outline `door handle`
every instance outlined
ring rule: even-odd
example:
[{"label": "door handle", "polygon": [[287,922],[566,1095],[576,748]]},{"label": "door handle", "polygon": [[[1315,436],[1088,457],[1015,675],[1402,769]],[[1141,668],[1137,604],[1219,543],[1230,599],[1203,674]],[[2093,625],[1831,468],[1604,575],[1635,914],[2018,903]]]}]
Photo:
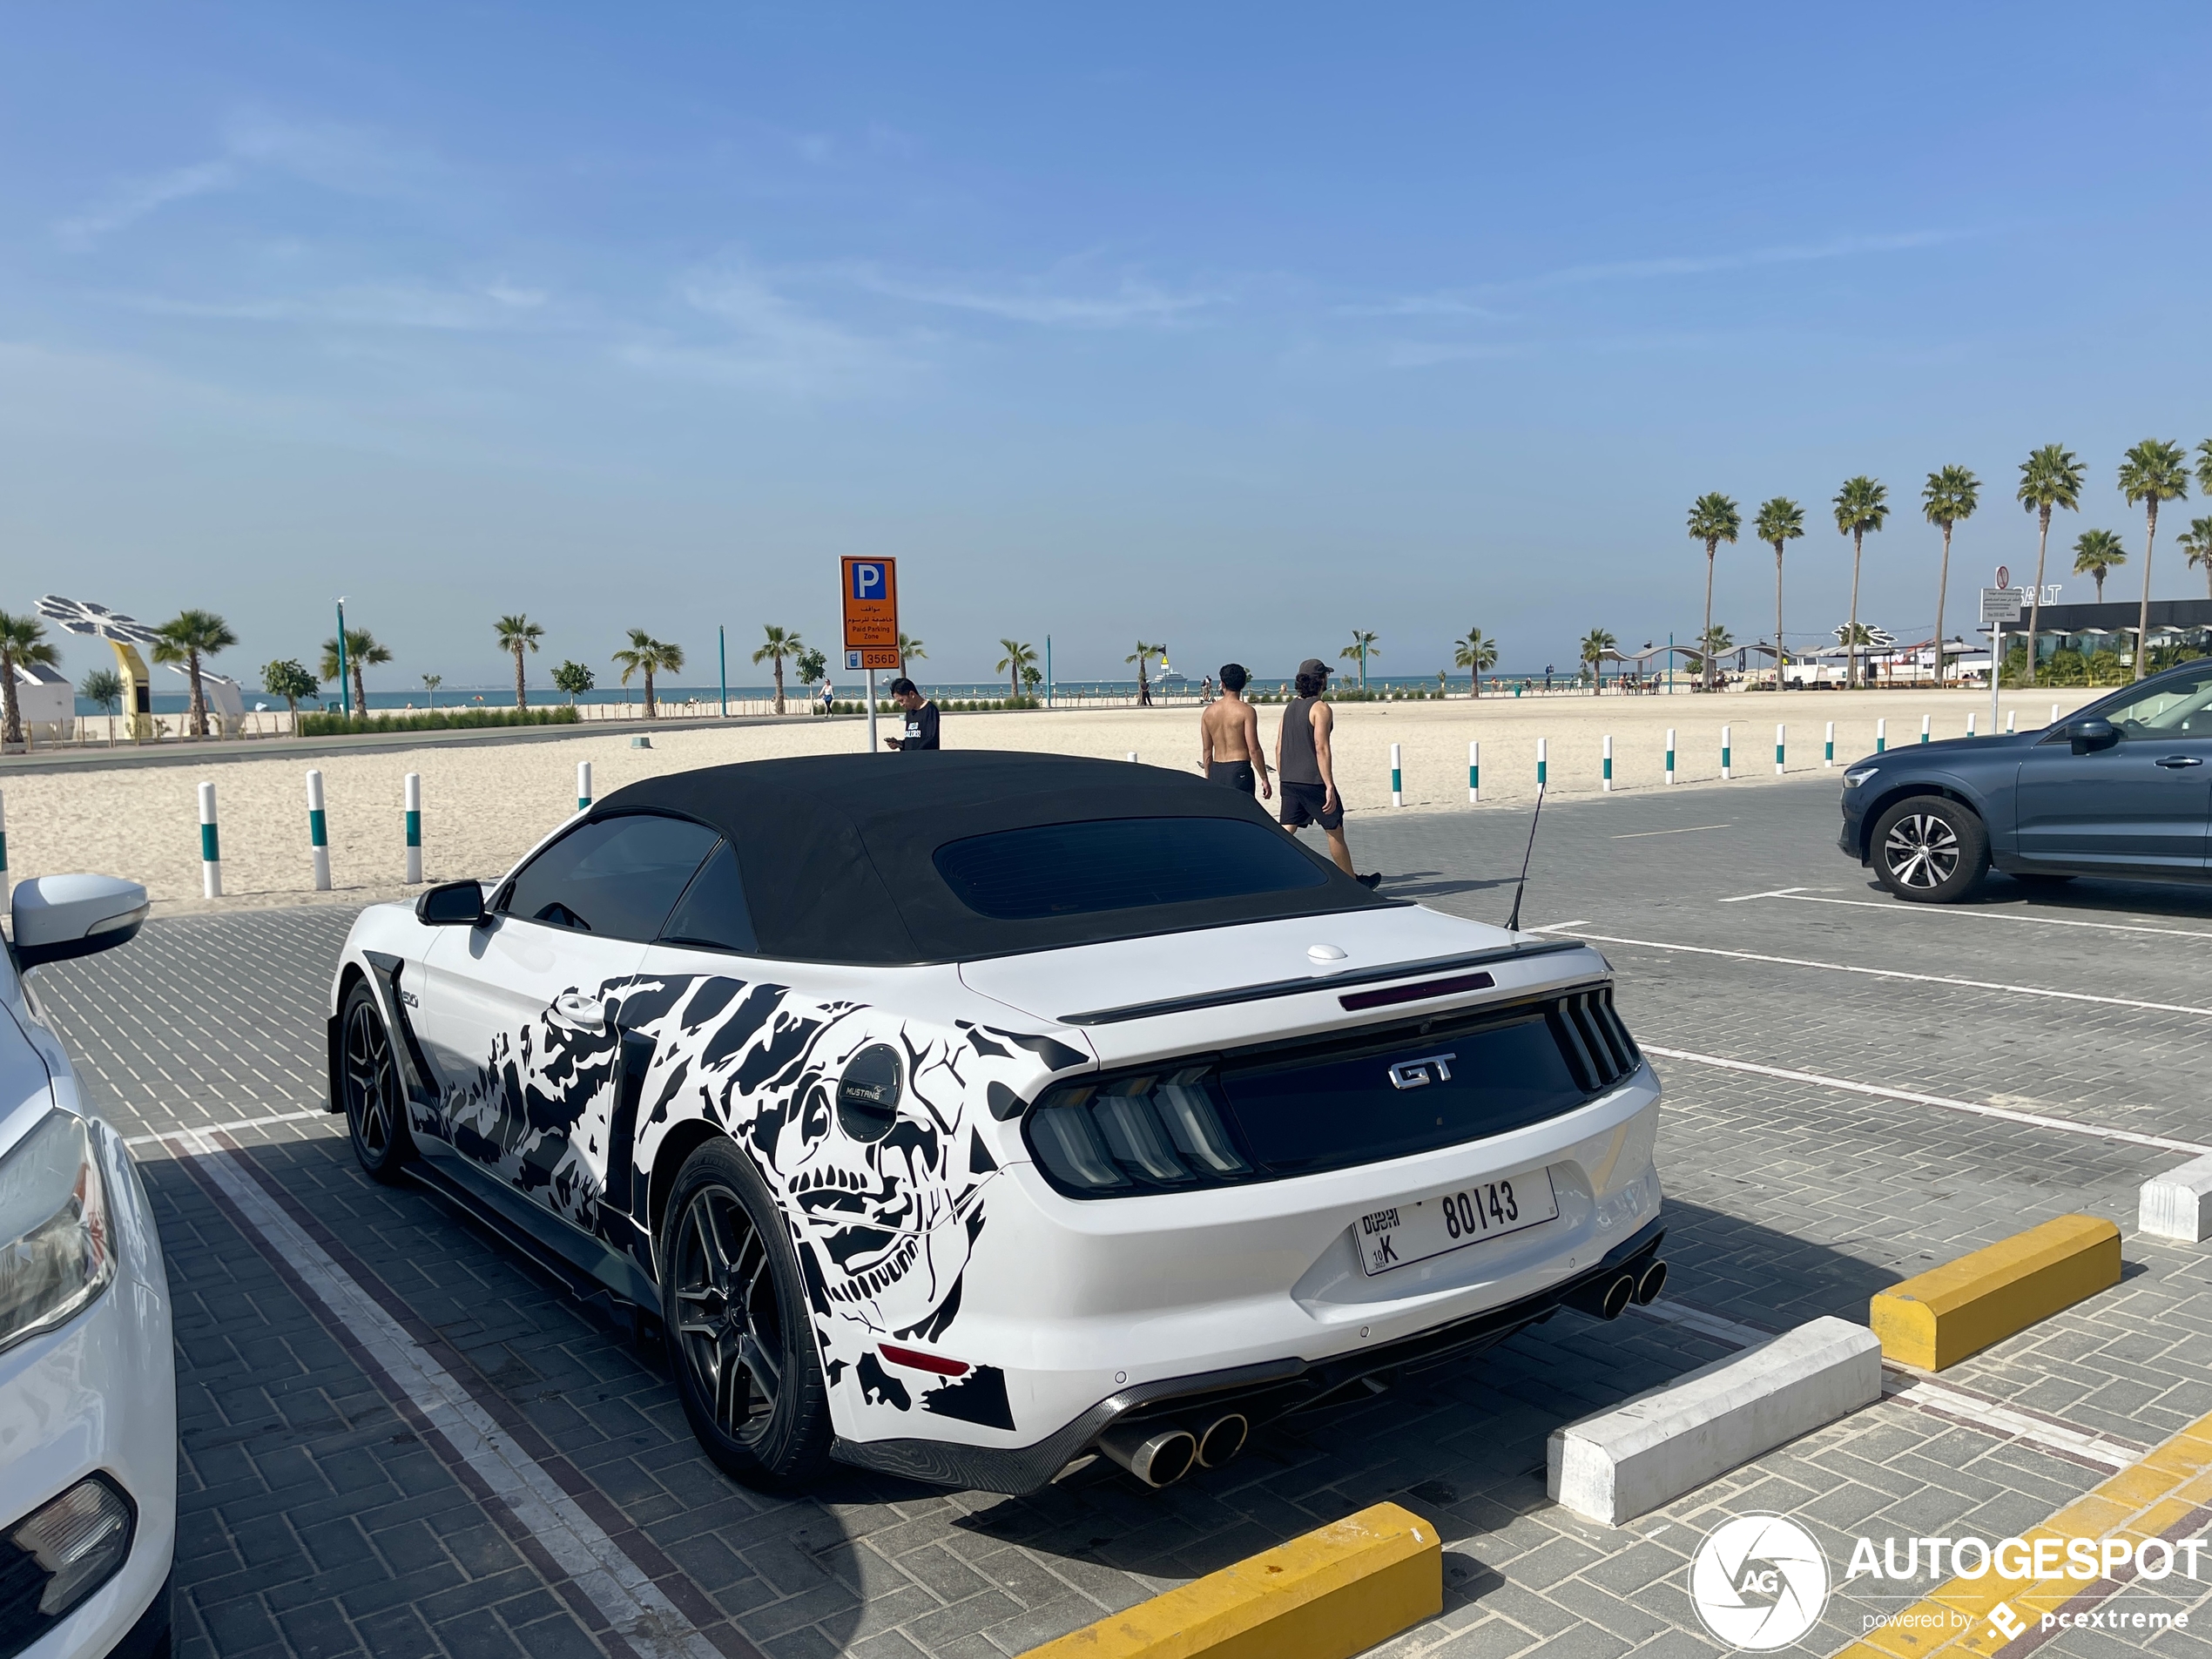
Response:
[{"label": "door handle", "polygon": [[2189,756],[2168,756],[2156,760],[2155,764],[2163,768],[2176,769],[2195,766],[2204,764],[2200,758]]},{"label": "door handle", "polygon": [[553,1001],[552,1012],[559,1022],[595,1032],[604,1030],[606,1025],[607,1006],[604,999],[572,991],[561,994]]}]

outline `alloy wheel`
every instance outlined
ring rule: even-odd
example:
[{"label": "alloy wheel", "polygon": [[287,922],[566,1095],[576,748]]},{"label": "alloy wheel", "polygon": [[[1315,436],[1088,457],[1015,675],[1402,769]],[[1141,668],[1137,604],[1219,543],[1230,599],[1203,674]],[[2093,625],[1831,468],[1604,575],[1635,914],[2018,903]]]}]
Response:
[{"label": "alloy wheel", "polygon": [[1963,853],[1959,838],[1952,826],[1941,817],[1920,812],[1902,817],[1892,827],[1885,843],[1884,858],[1889,871],[1900,885],[1919,890],[1932,890],[1951,879],[1959,867]]},{"label": "alloy wheel", "polygon": [[364,1152],[372,1159],[381,1157],[391,1142],[398,1096],[398,1077],[389,1039],[370,1003],[365,998],[356,1001],[348,1016],[345,1035],[344,1069],[347,1110]]},{"label": "alloy wheel", "polygon": [[726,1186],[709,1184],[692,1195],[679,1224],[675,1266],[679,1344],[694,1382],[722,1432],[743,1444],[756,1441],[770,1425],[782,1386],[783,1334],[768,1247],[737,1194]]}]

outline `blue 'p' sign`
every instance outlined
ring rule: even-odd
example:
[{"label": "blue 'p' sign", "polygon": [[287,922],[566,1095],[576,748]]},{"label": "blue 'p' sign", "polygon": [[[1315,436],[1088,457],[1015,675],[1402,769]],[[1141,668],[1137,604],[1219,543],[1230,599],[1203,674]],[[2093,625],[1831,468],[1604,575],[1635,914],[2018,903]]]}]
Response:
[{"label": "blue 'p' sign", "polygon": [[856,561],[851,564],[852,597],[857,600],[880,600],[886,597],[886,581],[885,566],[880,563]]}]

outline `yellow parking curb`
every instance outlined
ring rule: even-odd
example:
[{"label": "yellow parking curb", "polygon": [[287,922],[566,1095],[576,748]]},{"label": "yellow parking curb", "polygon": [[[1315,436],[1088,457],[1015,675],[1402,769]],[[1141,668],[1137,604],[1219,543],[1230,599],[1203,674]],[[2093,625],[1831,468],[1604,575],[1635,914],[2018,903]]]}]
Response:
[{"label": "yellow parking curb", "polygon": [[[1923,1659],[1939,1654],[1963,1656],[1995,1654],[2013,1640],[1991,1621],[2002,1603],[2015,1632],[2036,1630],[2046,1614],[2056,1614],[2101,1581],[2065,1575],[2044,1579],[2006,1579],[1993,1568],[1978,1578],[1954,1578],[1883,1628],[1839,1650],[1833,1659]],[[2153,1451],[2142,1462],[2119,1473],[2023,1535],[2031,1550],[2038,1540],[2126,1538],[2131,1544],[2170,1534],[2212,1501],[2212,1414],[2197,1420]]]},{"label": "yellow parking curb", "polygon": [[1441,1541],[1436,1527],[1397,1504],[1383,1502],[1028,1651],[1024,1659],[1348,1659],[1442,1609]]},{"label": "yellow parking curb", "polygon": [[1941,1370],[2121,1280],[2121,1234],[2112,1221],[2080,1214],[2063,1216],[1893,1286],[1871,1298],[1870,1322],[1887,1359],[1929,1371]]}]

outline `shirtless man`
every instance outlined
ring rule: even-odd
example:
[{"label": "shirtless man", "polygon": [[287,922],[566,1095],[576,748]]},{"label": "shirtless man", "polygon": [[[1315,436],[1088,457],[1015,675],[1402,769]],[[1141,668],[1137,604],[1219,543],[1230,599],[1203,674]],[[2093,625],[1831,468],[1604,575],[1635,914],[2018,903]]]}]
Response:
[{"label": "shirtless man", "polygon": [[1379,886],[1380,873],[1356,873],[1343,827],[1344,806],[1333,779],[1332,742],[1333,712],[1323,698],[1330,668],[1318,659],[1308,658],[1300,664],[1294,684],[1297,697],[1287,705],[1278,738],[1277,769],[1284,787],[1279,822],[1292,833],[1312,822],[1325,831],[1332,860],[1343,872],[1370,889]]},{"label": "shirtless man", "polygon": [[1225,784],[1251,796],[1255,792],[1255,768],[1259,797],[1272,799],[1273,790],[1259,740],[1256,710],[1240,696],[1249,679],[1246,669],[1232,662],[1221,668],[1222,698],[1207,705],[1201,717],[1201,767],[1210,779]]}]

